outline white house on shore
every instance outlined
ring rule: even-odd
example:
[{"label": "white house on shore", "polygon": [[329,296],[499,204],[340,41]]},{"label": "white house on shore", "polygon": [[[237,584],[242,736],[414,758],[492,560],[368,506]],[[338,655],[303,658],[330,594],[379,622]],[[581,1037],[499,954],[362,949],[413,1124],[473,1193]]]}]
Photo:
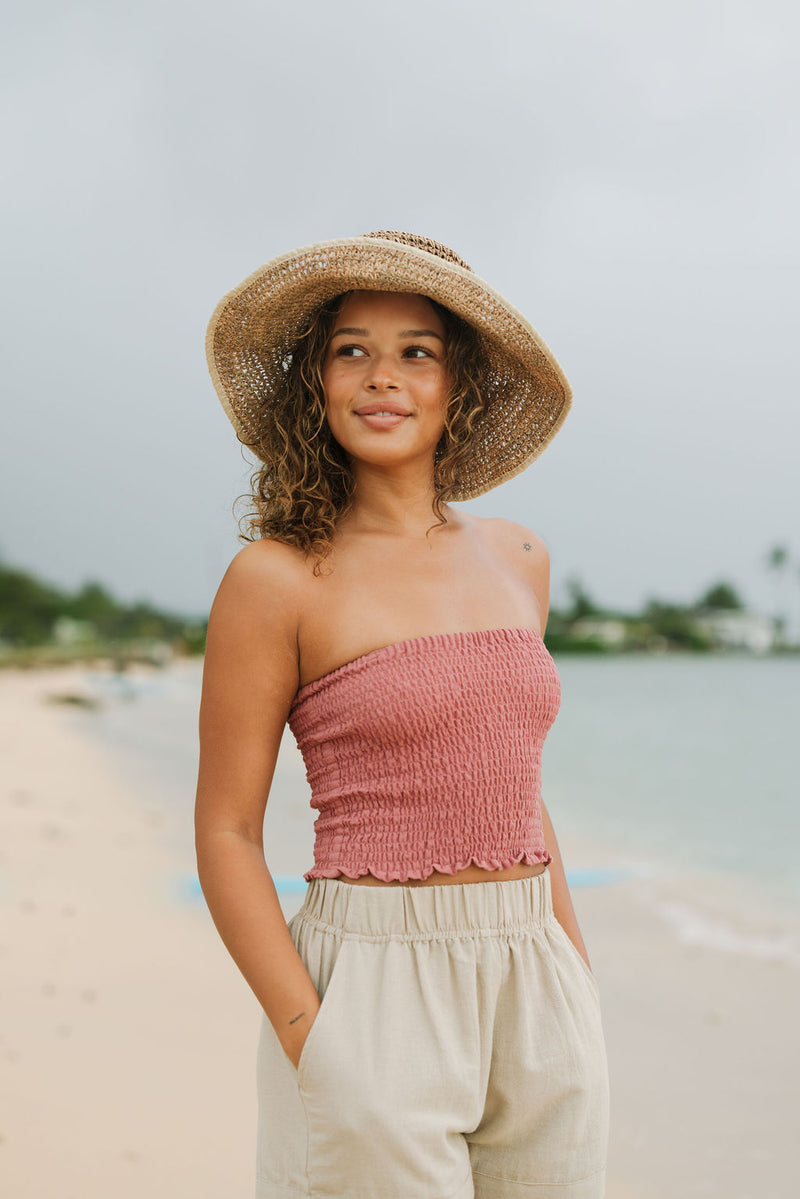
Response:
[{"label": "white house on shore", "polygon": [[775,621],[770,617],[742,610],[724,609],[713,609],[698,614],[693,621],[699,629],[711,636],[716,644],[725,648],[742,649],[758,653],[766,653],[777,647],[778,639]]},{"label": "white house on shore", "polygon": [[581,638],[594,638],[610,648],[621,648],[625,643],[628,636],[628,629],[626,623],[618,619],[583,617],[575,622],[572,626],[572,634]]},{"label": "white house on shore", "polygon": [[[776,648],[779,642],[778,632],[773,618],[744,610],[722,609],[706,609],[691,615],[692,622],[699,632],[706,634],[716,648],[743,650],[754,653],[766,653]],[[618,619],[599,616],[581,618],[572,625],[572,634],[582,638],[592,638],[610,649],[622,649],[629,643],[632,631],[631,623]],[[668,650],[668,638],[653,636],[648,639],[648,647],[654,652]]]}]

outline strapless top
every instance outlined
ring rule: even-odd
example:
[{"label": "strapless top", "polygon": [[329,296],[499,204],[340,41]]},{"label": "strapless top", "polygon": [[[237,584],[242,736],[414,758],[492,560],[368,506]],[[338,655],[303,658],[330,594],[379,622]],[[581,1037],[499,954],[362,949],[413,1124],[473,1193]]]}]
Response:
[{"label": "strapless top", "polygon": [[562,701],[559,675],[539,633],[528,627],[424,635],[384,646],[352,660],[298,689],[287,720],[303,757],[315,818],[314,865],[303,878],[372,875],[384,881],[426,878],[435,871],[453,874],[471,864],[495,871],[520,862],[549,864],[552,859],[544,844],[541,809],[541,758],[544,741]]}]

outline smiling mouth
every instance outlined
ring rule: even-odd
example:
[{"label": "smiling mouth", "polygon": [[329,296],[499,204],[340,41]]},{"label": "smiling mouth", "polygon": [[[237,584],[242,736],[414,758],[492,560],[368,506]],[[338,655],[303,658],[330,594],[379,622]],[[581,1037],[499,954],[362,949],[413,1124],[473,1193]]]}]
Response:
[{"label": "smiling mouth", "polygon": [[411,414],[388,411],[379,411],[381,412],[357,413],[357,415],[363,418],[376,419],[388,418],[389,419],[405,419]]},{"label": "smiling mouth", "polygon": [[388,433],[396,429],[409,418],[410,414],[387,411],[355,413],[366,427],[374,432]]}]

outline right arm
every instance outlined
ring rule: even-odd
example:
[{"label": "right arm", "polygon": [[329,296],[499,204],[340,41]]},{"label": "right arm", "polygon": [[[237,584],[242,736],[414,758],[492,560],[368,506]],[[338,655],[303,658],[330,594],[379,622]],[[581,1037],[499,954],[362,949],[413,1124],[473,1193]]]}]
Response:
[{"label": "right arm", "polygon": [[288,712],[299,683],[297,564],[290,560],[288,548],[275,542],[262,541],[249,544],[234,557],[219,587],[209,617],[199,719],[200,750],[195,815],[195,838],[199,879],[210,913],[220,936],[271,1023],[282,1046],[295,1067],[320,1004],[318,993],[292,940],[264,854],[262,822]]}]

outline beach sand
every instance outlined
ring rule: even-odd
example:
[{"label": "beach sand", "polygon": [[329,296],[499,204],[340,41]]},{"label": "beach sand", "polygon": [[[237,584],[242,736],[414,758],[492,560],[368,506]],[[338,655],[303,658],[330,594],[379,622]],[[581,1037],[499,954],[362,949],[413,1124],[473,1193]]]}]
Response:
[{"label": "beach sand", "polygon": [[[186,887],[195,870],[185,823],[190,804],[179,809],[134,784],[120,761],[81,732],[73,710],[46,697],[84,691],[84,671],[69,669],[0,672],[0,749],[3,765],[0,799],[0,956],[3,998],[0,1032],[0,1190],[11,1199],[167,1199],[247,1199],[253,1192],[255,1125],[254,1059],[259,1020],[258,1006],[219,940],[203,904]],[[800,930],[795,914],[763,902],[756,878],[708,878],[683,872],[676,853],[675,868],[599,886],[574,886],[573,899],[601,993],[611,1076],[612,1122],[607,1199],[791,1199],[800,1193],[798,1166],[800,1041],[795,1030],[800,1003]],[[626,864],[624,852],[564,833],[550,807],[568,871]],[[302,845],[289,869],[305,869],[313,813],[308,809]],[[287,916],[299,906],[300,895],[283,901]],[[296,759],[281,778],[298,777]]]}]

